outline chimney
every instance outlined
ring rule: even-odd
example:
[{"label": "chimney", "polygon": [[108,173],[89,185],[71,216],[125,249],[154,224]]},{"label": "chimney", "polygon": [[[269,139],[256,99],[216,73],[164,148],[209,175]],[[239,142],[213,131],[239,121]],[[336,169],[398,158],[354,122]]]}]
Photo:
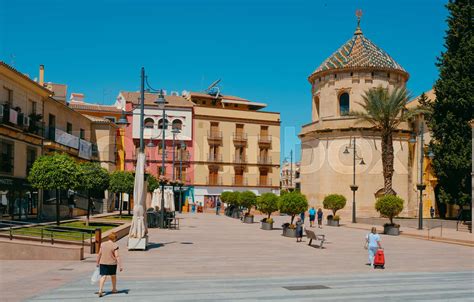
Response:
[{"label": "chimney", "polygon": [[44,65],[40,65],[39,70],[39,85],[44,86]]},{"label": "chimney", "polygon": [[80,93],[71,93],[70,100],[71,103],[84,103],[84,94]]}]

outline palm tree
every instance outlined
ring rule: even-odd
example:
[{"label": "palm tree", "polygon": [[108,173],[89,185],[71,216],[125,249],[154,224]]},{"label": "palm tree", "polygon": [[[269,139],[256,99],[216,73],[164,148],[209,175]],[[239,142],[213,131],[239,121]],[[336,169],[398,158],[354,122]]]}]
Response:
[{"label": "palm tree", "polygon": [[415,115],[420,113],[420,110],[407,110],[405,106],[410,97],[408,91],[404,88],[396,88],[390,92],[387,88],[380,86],[366,91],[362,97],[364,102],[357,102],[365,110],[351,112],[351,115],[358,117],[360,121],[367,121],[381,131],[382,158],[384,182],[384,195],[390,194],[395,195],[395,191],[392,188],[392,180],[394,169],[393,133],[401,123],[411,119]]}]

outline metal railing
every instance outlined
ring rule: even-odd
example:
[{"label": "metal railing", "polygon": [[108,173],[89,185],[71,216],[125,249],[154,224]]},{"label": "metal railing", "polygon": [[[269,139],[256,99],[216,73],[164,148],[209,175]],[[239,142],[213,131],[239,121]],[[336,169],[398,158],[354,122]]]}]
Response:
[{"label": "metal railing", "polygon": [[259,135],[258,140],[259,143],[262,144],[270,144],[272,141],[272,136],[270,135]]},{"label": "metal railing", "polygon": [[257,163],[263,165],[267,165],[272,164],[272,158],[269,156],[258,156],[257,161]]},{"label": "metal railing", "polygon": [[233,162],[237,164],[242,164],[247,163],[247,160],[246,155],[236,155],[234,156],[234,160]]},{"label": "metal railing", "polygon": [[212,130],[210,131],[208,131],[208,139],[213,140],[222,140],[222,131]]},{"label": "metal railing", "polygon": [[234,143],[246,143],[247,141],[247,133],[233,133],[233,139]]},{"label": "metal railing", "polygon": [[272,179],[270,178],[266,179],[259,179],[258,182],[258,186],[272,186]]},{"label": "metal railing", "polygon": [[[26,132],[41,136],[43,136],[44,130],[44,123],[39,121],[34,120],[24,113],[12,108],[10,104],[6,103],[0,105],[0,123],[6,125],[22,130]],[[11,116],[11,111],[14,111],[16,118],[13,116]]]},{"label": "metal railing", "polygon": [[431,230],[438,228],[440,228],[440,237],[442,237],[443,226],[441,223],[440,225],[434,226],[427,229],[428,233],[428,241],[431,238],[430,235]]},{"label": "metal railing", "polygon": [[208,154],[207,158],[208,162],[222,162],[222,154]]},{"label": "metal railing", "polygon": [[232,184],[235,186],[246,186],[248,185],[248,181],[246,177],[236,177],[234,176],[232,180]]},{"label": "metal railing", "polygon": [[222,177],[220,176],[216,177],[207,177],[206,180],[206,184],[209,185],[221,185],[223,184]]}]

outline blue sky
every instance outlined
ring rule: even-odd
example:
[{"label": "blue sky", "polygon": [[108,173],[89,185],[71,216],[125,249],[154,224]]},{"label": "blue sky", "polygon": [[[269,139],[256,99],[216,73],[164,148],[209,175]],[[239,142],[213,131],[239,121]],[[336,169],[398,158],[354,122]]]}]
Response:
[{"label": "blue sky", "polygon": [[268,110],[281,112],[283,145],[282,158],[289,155],[291,149],[296,149],[295,156],[300,158],[297,135],[301,126],[311,120],[311,105],[310,86],[306,79],[322,61],[352,36],[356,26],[355,10],[359,8],[363,10],[361,26],[365,36],[387,52],[411,74],[408,86],[414,96],[430,89],[438,75],[435,65],[436,57],[442,52],[447,13],[444,0],[408,0],[388,1],[366,0],[353,1],[309,0],[217,0],[209,1],[187,0],[163,1],[125,0],[40,1],[0,0],[0,58],[33,78],[38,76],[38,65],[45,64],[46,81],[69,84],[69,92],[84,92],[88,102],[107,104],[114,102],[119,90],[139,90],[140,67],[145,66],[151,86],[178,91],[186,90],[201,91],[216,79],[222,79],[221,88],[224,93],[243,97],[268,104]]}]

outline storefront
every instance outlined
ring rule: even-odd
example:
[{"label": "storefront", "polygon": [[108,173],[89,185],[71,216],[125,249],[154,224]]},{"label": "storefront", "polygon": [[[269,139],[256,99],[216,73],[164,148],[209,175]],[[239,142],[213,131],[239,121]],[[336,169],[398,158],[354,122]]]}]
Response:
[{"label": "storefront", "polygon": [[0,213],[2,218],[7,217],[13,220],[22,220],[26,219],[30,216],[36,215],[38,210],[38,190],[33,188],[26,179],[16,178],[12,177],[0,176]]}]

